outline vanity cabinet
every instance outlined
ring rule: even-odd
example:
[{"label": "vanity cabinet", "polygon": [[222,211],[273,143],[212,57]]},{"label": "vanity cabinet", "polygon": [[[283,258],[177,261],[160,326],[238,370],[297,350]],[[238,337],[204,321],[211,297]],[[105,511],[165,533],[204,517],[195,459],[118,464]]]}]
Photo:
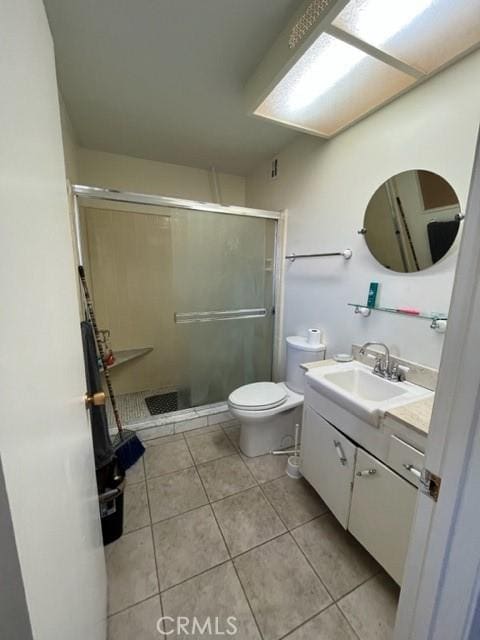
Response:
[{"label": "vanity cabinet", "polygon": [[[421,464],[421,460],[416,458],[424,454],[398,440],[390,453],[386,453],[383,462],[366,451],[357,443],[343,434],[306,403],[304,407],[301,454],[301,469],[304,476],[315,489],[338,520],[357,539],[397,582],[401,584],[417,495],[417,488],[388,466],[390,458],[407,477],[411,474],[404,465]],[[386,450],[390,438],[386,435]],[[413,476],[409,480],[415,482],[417,477]]]},{"label": "vanity cabinet", "polygon": [[355,475],[348,528],[357,539],[397,582],[401,584],[403,572],[417,496],[417,489],[382,463],[362,449],[357,450]]},{"label": "vanity cabinet", "polygon": [[302,472],[344,528],[347,528],[351,499],[357,447],[334,427],[307,405],[304,410],[304,420],[301,455]]}]

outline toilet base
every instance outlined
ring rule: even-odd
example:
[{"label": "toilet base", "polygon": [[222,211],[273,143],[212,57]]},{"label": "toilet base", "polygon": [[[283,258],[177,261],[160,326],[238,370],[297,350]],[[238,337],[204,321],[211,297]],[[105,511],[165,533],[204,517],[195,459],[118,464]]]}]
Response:
[{"label": "toilet base", "polygon": [[292,446],[295,432],[295,425],[301,423],[302,413],[302,406],[297,406],[289,410],[277,414],[267,418],[262,418],[254,419],[253,417],[246,420],[240,419],[240,448],[243,454],[249,457],[255,457],[269,453],[273,450],[287,448]]}]

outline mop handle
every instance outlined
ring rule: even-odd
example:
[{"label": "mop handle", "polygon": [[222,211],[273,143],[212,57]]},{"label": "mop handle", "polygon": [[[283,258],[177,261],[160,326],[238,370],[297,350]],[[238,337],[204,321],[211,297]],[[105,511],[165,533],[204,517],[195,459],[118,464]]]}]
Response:
[{"label": "mop handle", "polygon": [[122,433],[123,429],[121,422],[120,417],[116,403],[115,397],[109,374],[108,367],[105,361],[105,354],[99,330],[96,321],[94,309],[90,295],[85,275],[85,271],[83,266],[79,265],[78,270],[83,289],[88,312],[95,336],[98,350],[103,366],[103,371],[113,411],[117,427],[120,434]]}]

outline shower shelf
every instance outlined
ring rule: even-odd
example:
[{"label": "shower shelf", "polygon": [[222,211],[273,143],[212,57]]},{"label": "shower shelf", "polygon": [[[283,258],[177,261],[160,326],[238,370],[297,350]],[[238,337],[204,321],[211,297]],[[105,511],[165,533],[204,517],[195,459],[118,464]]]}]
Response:
[{"label": "shower shelf", "polygon": [[448,315],[443,313],[421,312],[418,314],[414,314],[392,308],[386,307],[369,307],[364,304],[350,303],[346,303],[350,306],[355,308],[355,313],[361,313],[361,310],[374,311],[379,311],[398,315],[407,316],[414,318],[421,318],[433,321],[444,320],[448,320]]},{"label": "shower shelf", "polygon": [[153,351],[153,347],[144,347],[142,348],[134,348],[114,351],[115,359],[115,363],[108,367],[110,370],[132,360],[136,359]]}]

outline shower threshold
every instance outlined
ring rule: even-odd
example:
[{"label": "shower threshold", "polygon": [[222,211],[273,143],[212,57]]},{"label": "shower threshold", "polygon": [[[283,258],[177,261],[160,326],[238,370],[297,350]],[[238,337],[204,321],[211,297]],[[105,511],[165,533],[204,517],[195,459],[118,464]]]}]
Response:
[{"label": "shower threshold", "polygon": [[[135,431],[142,441],[200,428],[207,426],[234,421],[226,402],[221,402],[203,405],[192,408],[186,408],[151,416],[144,399],[166,391],[147,390],[140,392],[123,394],[116,396],[116,400],[123,426]],[[115,422],[110,401],[107,401],[107,414],[110,433],[113,435],[116,431]]]}]

